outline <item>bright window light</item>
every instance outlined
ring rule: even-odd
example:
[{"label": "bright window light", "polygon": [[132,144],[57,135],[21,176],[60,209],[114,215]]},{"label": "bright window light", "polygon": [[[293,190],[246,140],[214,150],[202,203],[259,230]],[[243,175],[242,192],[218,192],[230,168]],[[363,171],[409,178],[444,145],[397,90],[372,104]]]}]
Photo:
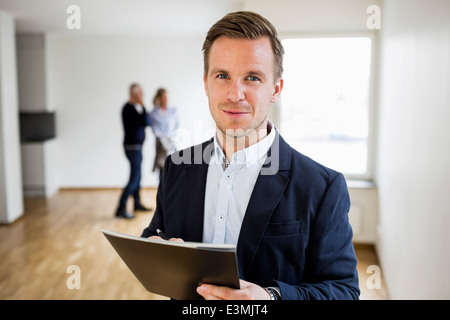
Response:
[{"label": "bright window light", "polygon": [[286,39],[282,41],[285,50],[284,71],[284,87],[280,102],[280,131],[288,143],[294,148],[300,152],[329,167],[352,177],[367,177],[368,171],[370,86],[371,80],[371,39],[367,37],[350,37],[346,38],[306,38]]}]

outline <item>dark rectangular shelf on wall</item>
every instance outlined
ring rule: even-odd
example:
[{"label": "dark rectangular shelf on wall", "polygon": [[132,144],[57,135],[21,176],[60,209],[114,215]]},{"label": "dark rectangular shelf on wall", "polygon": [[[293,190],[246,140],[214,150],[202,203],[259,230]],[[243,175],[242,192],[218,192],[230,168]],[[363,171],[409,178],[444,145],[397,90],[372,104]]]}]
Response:
[{"label": "dark rectangular shelf on wall", "polygon": [[43,112],[20,112],[20,134],[21,142],[41,142],[46,141],[52,139],[56,137],[55,118],[55,112],[41,111]]}]

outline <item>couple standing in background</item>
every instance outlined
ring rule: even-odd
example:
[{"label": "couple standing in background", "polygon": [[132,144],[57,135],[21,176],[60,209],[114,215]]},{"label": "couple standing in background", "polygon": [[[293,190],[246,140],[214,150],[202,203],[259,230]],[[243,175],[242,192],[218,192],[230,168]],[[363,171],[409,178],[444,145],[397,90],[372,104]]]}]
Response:
[{"label": "couple standing in background", "polygon": [[129,99],[122,109],[122,120],[124,131],[124,140],[123,142],[125,153],[130,165],[130,176],[127,184],[123,189],[115,215],[116,217],[129,219],[134,218],[133,214],[127,210],[126,204],[129,196],[133,196],[134,200],[134,211],[149,211],[153,208],[147,208],[141,203],[140,194],[140,190],[142,155],[142,148],[145,137],[145,130],[147,126],[151,127],[156,138],[156,153],[153,167],[153,171],[159,170],[160,178],[164,166],[164,162],[167,156],[177,150],[172,140],[173,135],[178,126],[178,118],[176,113],[176,109],[168,105],[168,101],[167,90],[162,88],[158,89],[153,99],[154,109],[148,114],[143,102],[143,91],[141,86],[135,82],[130,86],[129,93]]}]

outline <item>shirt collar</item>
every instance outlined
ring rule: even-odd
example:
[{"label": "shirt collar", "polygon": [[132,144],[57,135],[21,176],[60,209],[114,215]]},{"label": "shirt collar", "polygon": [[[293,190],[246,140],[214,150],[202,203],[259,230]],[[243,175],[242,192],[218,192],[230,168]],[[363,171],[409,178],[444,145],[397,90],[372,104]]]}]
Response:
[{"label": "shirt collar", "polygon": [[[268,121],[268,129],[270,132],[267,136],[258,142],[242,150],[240,150],[234,153],[230,164],[246,165],[248,167],[254,164],[262,164],[263,157],[266,155],[274,140],[276,134],[276,130],[272,123],[273,122]],[[225,156],[222,148],[219,143],[217,139],[217,132],[214,136],[214,155],[213,157],[216,164],[222,164],[222,160]]]},{"label": "shirt collar", "polygon": [[141,114],[143,113],[144,109],[144,107],[138,103],[137,103],[135,104],[134,105],[134,106],[137,112]]}]

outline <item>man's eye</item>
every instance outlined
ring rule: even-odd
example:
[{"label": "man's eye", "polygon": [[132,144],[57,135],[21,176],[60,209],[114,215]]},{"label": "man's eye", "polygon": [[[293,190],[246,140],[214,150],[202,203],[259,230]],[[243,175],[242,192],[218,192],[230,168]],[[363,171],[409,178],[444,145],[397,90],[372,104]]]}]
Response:
[{"label": "man's eye", "polygon": [[224,74],[219,74],[217,77],[217,78],[222,79],[228,79],[228,75]]},{"label": "man's eye", "polygon": [[260,79],[258,77],[254,76],[248,76],[247,80],[248,79],[250,81],[259,81]]}]

